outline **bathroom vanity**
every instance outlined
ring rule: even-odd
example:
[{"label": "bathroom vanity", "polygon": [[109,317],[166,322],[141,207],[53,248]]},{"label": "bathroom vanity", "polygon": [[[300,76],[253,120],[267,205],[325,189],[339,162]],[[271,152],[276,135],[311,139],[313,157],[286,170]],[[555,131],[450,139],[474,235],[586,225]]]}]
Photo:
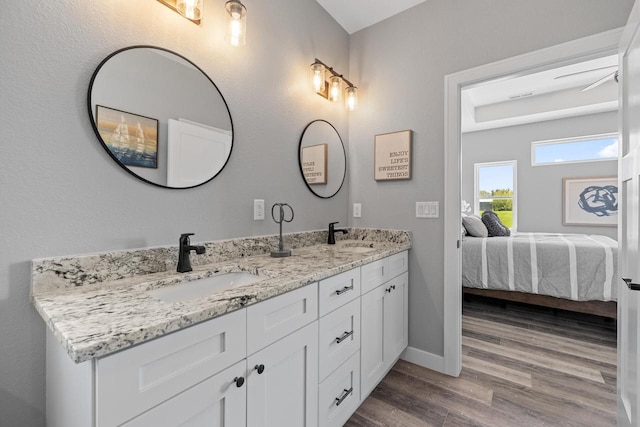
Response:
[{"label": "bathroom vanity", "polygon": [[[340,426],[348,419],[396,361],[408,343],[408,250],[411,246],[410,234],[404,231],[353,229],[334,245],[326,245],[326,232],[296,233],[284,236],[294,253],[289,258],[272,258],[268,255],[274,236],[205,243],[207,256],[193,256],[193,273],[179,274],[169,268],[175,248],[159,248],[33,261],[32,301],[49,327],[47,338],[47,425],[52,427],[161,426]],[[198,297],[162,293],[166,287],[186,288],[212,278],[236,277],[236,273],[250,273],[257,277],[247,284],[230,285]]]}]

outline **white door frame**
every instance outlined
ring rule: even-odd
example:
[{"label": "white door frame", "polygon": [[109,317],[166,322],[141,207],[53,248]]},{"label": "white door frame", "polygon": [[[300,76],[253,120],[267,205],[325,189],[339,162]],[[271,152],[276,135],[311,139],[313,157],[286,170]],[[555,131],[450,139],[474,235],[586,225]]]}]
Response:
[{"label": "white door frame", "polygon": [[462,303],[461,260],[459,245],[461,230],[461,154],[460,144],[461,89],[491,80],[513,77],[612,54],[617,54],[619,42],[623,29],[619,28],[507,59],[445,76],[445,142],[444,255],[444,373],[457,377],[462,369],[461,344]]}]

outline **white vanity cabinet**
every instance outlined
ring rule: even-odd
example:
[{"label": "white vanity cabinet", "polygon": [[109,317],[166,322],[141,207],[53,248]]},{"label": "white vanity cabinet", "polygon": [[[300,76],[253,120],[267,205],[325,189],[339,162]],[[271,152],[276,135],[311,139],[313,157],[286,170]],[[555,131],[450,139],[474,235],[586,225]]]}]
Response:
[{"label": "white vanity cabinet", "polygon": [[361,397],[363,401],[389,370],[408,344],[408,288],[407,253],[406,251],[362,267],[362,282],[363,294],[361,298],[361,322],[362,326],[361,353]]},{"label": "white vanity cabinet", "polygon": [[408,294],[407,251],[322,280],[253,305],[109,355],[78,364],[73,363],[50,331],[47,336],[47,427],[178,427],[330,427],[343,425],[389,369],[407,345],[407,314]]}]

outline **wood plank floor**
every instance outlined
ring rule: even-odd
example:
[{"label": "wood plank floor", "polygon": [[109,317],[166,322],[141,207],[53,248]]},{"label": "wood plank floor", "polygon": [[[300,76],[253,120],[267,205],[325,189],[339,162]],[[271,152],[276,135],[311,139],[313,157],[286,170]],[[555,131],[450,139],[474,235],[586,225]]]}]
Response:
[{"label": "wood plank floor", "polygon": [[345,425],[349,427],[375,426],[502,427],[567,426],[585,427],[615,426],[616,408],[616,322],[610,319],[476,297],[466,298],[463,307],[463,369],[459,378],[450,377],[400,360]]}]

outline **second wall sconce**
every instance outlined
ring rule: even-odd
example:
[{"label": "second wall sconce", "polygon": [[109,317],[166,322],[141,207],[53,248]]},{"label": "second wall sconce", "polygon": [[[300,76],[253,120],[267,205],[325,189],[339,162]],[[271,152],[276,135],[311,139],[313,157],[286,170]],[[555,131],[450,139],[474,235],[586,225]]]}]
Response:
[{"label": "second wall sconce", "polygon": [[357,95],[357,87],[354,85],[341,74],[337,73],[333,68],[328,66],[315,57],[315,61],[311,65],[311,75],[314,91],[318,94],[331,101],[334,102],[339,102],[343,91],[342,88],[343,84],[347,85],[344,90],[345,108],[349,111],[354,111],[357,107],[358,100]]},{"label": "second wall sconce", "polygon": [[[227,29],[225,38],[227,42],[233,46],[244,46],[246,43],[246,8],[240,0],[227,0],[225,5]],[[200,24],[203,14],[203,0],[157,0],[196,24]]]}]

